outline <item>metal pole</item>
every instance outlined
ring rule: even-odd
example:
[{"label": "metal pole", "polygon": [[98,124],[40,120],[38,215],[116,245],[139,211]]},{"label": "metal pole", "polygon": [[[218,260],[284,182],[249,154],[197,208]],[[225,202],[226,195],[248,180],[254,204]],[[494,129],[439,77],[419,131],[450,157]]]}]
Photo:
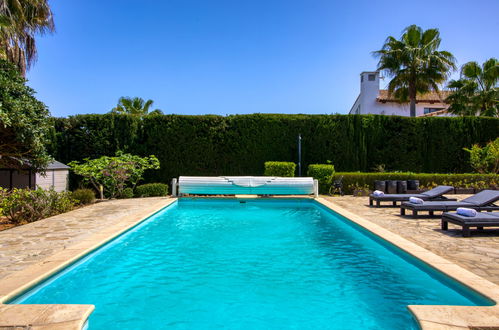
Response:
[{"label": "metal pole", "polygon": [[300,177],[302,176],[301,161],[301,134],[299,134],[298,137],[298,176]]},{"label": "metal pole", "polygon": [[177,197],[177,178],[173,178],[172,181],[171,185],[172,189],[172,195],[173,197]]}]

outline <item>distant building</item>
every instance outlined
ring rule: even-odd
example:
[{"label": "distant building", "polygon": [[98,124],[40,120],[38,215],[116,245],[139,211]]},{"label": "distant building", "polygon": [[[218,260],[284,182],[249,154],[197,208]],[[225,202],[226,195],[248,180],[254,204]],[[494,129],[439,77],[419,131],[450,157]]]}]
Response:
[{"label": "distant building", "polygon": [[21,170],[5,168],[0,169],[0,187],[5,188],[10,190],[14,188],[30,188],[34,189],[37,186],[47,190],[53,187],[55,191],[61,192],[67,190],[68,184],[69,168],[70,167],[57,161],[52,161],[47,167],[45,174],[38,173],[27,167]]},{"label": "distant building", "polygon": [[[362,72],[360,76],[360,93],[348,114],[372,114],[387,115],[410,116],[410,103],[401,103],[394,99],[394,97],[389,95],[387,90],[380,90],[380,74],[377,70],[373,72]],[[449,95],[449,91],[441,91],[439,94],[432,92],[422,95],[418,95],[416,102],[416,116],[454,116],[447,111],[449,105],[443,101]]]}]

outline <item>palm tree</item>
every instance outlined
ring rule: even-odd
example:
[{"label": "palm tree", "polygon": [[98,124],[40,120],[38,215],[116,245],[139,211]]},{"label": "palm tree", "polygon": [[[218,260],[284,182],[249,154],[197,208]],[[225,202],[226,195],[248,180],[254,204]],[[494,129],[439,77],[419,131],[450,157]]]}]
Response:
[{"label": "palm tree", "polygon": [[153,100],[149,100],[145,101],[139,97],[130,98],[132,97],[121,97],[118,102],[117,106],[110,111],[113,113],[123,114],[142,115],[147,115],[162,114],[162,111],[158,109],[152,110],[154,111],[148,112],[153,103]]},{"label": "palm tree", "polygon": [[499,91],[498,87],[499,75],[499,60],[492,58],[484,62],[482,66],[473,61],[463,65],[461,69],[461,76],[459,80],[451,80],[447,86],[454,92],[446,98],[446,102],[450,104],[449,111],[455,114],[462,115],[468,115],[499,116]]},{"label": "palm tree", "polygon": [[441,42],[440,34],[438,29],[430,29],[423,31],[422,28],[415,25],[411,25],[404,30],[400,40],[390,36],[387,39],[381,50],[373,52],[374,57],[379,57],[378,70],[384,71],[386,75],[392,77],[388,85],[388,92],[401,102],[405,102],[410,101],[410,113],[411,117],[415,117],[416,113],[416,98],[418,94],[422,94],[432,91],[439,92],[439,85],[445,82],[452,70],[455,70],[455,61],[454,57],[450,52],[438,50]]},{"label": "palm tree", "polygon": [[18,67],[20,72],[24,75],[36,59],[37,55],[35,36],[42,34],[55,32],[55,27],[53,19],[53,15],[47,0],[0,0],[0,58],[5,59],[14,64]]}]

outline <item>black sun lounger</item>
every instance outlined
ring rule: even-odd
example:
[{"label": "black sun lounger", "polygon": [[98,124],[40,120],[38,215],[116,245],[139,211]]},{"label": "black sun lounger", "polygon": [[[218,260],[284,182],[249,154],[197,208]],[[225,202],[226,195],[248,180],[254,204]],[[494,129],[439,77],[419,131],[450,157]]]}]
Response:
[{"label": "black sun lounger", "polygon": [[499,210],[499,206],[497,206],[493,203],[499,200],[499,190],[484,190],[476,194],[460,201],[425,201],[421,204],[417,204],[409,202],[403,202],[401,205],[400,214],[405,215],[406,210],[411,210],[415,219],[418,215],[418,212],[424,211],[428,211],[430,216],[433,216],[434,211],[444,211],[442,212],[454,211],[460,207],[471,208],[480,211],[488,211]]},{"label": "black sun lounger", "polygon": [[373,207],[373,202],[376,201],[376,207],[380,207],[380,202],[392,202],[394,207],[398,203],[396,202],[408,201],[410,197],[415,197],[420,198],[424,200],[439,200],[454,201],[457,199],[448,199],[442,195],[450,192],[455,189],[451,186],[438,186],[430,190],[420,194],[386,194],[382,196],[376,196],[372,194],[369,195],[369,205]]},{"label": "black sun lounger", "polygon": [[441,227],[442,230],[448,230],[448,222],[458,225],[462,227],[462,237],[470,237],[470,227],[475,227],[481,230],[485,227],[499,227],[499,212],[478,212],[476,216],[472,217],[464,216],[458,214],[454,212],[450,213],[446,212],[442,214]]}]

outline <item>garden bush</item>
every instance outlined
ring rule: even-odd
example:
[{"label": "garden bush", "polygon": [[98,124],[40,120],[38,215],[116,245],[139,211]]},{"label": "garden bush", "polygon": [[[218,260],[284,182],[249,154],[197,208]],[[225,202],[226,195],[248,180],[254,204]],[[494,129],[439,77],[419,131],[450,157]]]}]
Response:
[{"label": "garden bush", "polygon": [[330,164],[312,164],[308,166],[307,176],[314,178],[318,180],[319,184],[319,192],[322,194],[327,194],[332,183],[332,181],[335,171],[334,165]]},{"label": "garden bush", "polygon": [[482,173],[492,173],[499,174],[499,137],[493,141],[490,141],[485,147],[481,147],[477,144],[475,144],[469,149],[464,147],[464,150],[470,153],[470,164],[477,172]]},{"label": "garden bush", "polygon": [[14,189],[9,192],[2,190],[2,197],[0,201],[0,207],[4,215],[12,222],[18,224],[36,221],[51,216],[69,211],[74,208],[75,201],[72,197],[70,192],[57,192],[53,190],[45,190],[39,187],[35,190],[29,189]]},{"label": "garden bush", "polygon": [[166,196],[168,193],[168,186],[167,184],[159,183],[149,183],[151,184],[147,184],[141,185],[136,187],[135,194],[136,197],[145,197]]},{"label": "garden bush", "polygon": [[370,190],[374,190],[374,181],[379,180],[419,180],[421,188],[431,188],[437,185],[449,185],[458,188],[472,188],[479,189],[492,188],[497,189],[499,184],[499,174],[477,174],[473,173],[465,174],[444,174],[401,172],[370,173],[366,172],[336,172],[333,179],[338,179],[343,176],[343,190],[347,193],[351,193],[354,187],[364,187],[368,186]]},{"label": "garden bush", "polygon": [[123,189],[119,196],[117,197],[121,199],[132,198],[134,197],[134,193],[132,188],[128,187],[124,189]]},{"label": "garden bush", "polygon": [[264,165],[264,175],[267,176],[293,177],[295,176],[295,172],[296,164],[292,162],[291,162],[266,161]]},{"label": "garden bush", "polygon": [[95,194],[93,190],[91,189],[78,189],[72,192],[72,197],[76,202],[77,203],[83,205],[90,204],[95,202]]}]

